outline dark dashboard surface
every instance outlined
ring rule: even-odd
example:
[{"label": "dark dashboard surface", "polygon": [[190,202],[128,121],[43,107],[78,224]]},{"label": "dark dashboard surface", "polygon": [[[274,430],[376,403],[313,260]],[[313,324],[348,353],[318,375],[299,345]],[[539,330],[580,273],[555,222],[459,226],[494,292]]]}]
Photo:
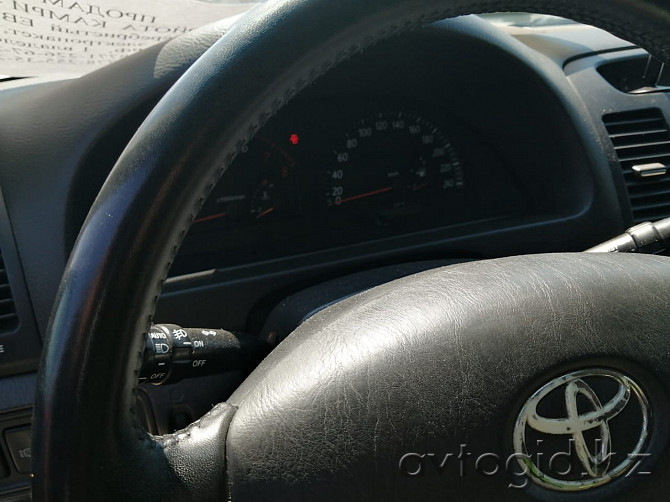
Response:
[{"label": "dark dashboard surface", "polygon": [[[475,228],[494,230],[510,226],[510,222],[535,222],[578,213],[588,202],[589,175],[577,166],[587,163],[582,145],[567,125],[570,120],[546,82],[523,62],[481,40],[465,39],[437,27],[382,44],[338,67],[282,111],[248,144],[210,196],[184,243],[172,271],[173,276],[256,263],[337,248],[347,255],[360,256],[360,251],[347,252],[359,243],[383,252],[440,242]],[[462,248],[457,253],[477,254]]]},{"label": "dark dashboard surface", "polygon": [[[583,250],[616,234],[640,219],[670,216],[670,176],[666,172],[651,180],[637,177],[632,167],[670,160],[668,77],[660,66],[651,80],[646,52],[589,27],[501,31],[478,18],[442,22],[383,43],[338,66],[283,109],[249,142],[204,203],[175,261],[154,319],[183,325],[222,327],[256,333],[271,329],[278,312],[287,310],[286,298],[306,290],[323,305],[371,285],[452,260],[488,258],[527,253]],[[165,70],[161,45],[81,78],[48,82],[30,79],[0,84],[0,186],[7,214],[0,210],[0,240],[7,284],[13,295],[12,323],[0,328],[0,411],[11,411],[12,426],[26,422],[41,341],[66,260],[90,205],[126,143],[160,97],[220,33],[213,28],[207,43],[187,41]],[[166,431],[172,392],[154,389],[146,392],[146,406],[160,433]],[[178,403],[196,409],[224,399],[241,377],[236,374],[230,381],[205,382],[216,396],[202,396],[201,404]],[[25,478],[14,472],[10,489],[25,488]],[[0,441],[0,472],[9,453]]]}]

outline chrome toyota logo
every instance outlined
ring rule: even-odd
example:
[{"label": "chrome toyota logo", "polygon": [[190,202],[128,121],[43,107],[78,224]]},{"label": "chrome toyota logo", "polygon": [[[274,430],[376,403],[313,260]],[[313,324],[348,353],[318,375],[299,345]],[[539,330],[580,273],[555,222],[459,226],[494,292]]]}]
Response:
[{"label": "chrome toyota logo", "polygon": [[[649,432],[650,410],[648,401],[641,389],[633,380],[617,371],[606,369],[592,369],[573,372],[550,381],[531,396],[521,410],[515,424],[513,440],[516,458],[524,473],[534,482],[549,489],[564,491],[584,490],[602,485],[630,471],[643,458]],[[615,445],[624,451],[616,451]]]}]

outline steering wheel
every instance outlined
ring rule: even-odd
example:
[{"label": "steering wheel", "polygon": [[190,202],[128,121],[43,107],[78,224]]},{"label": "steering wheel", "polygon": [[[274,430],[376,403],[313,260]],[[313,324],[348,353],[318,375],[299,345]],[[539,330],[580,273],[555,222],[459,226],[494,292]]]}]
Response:
[{"label": "steering wheel", "polygon": [[[666,450],[667,389],[670,384],[670,261],[656,256],[575,254],[537,255],[469,263],[421,273],[368,291],[334,305],[307,321],[269,356],[229,399],[183,430],[163,437],[150,436],[139,424],[134,405],[143,344],[159,292],[180,243],[205,198],[245,142],[283,105],[328,69],[382,38],[443,18],[470,13],[512,10],[554,14],[596,25],[644,47],[663,60],[670,61],[670,4],[664,0],[290,0],[269,2],[252,11],[196,62],[161,100],[127,146],[94,203],[69,260],[56,301],[40,367],[33,425],[34,500],[229,500],[494,499],[594,500],[635,495],[655,500],[670,491],[669,456]],[[579,473],[564,476],[548,467],[533,448],[557,448],[565,439]],[[627,443],[624,459],[613,456]],[[588,446],[589,436],[595,434],[597,448]]]}]

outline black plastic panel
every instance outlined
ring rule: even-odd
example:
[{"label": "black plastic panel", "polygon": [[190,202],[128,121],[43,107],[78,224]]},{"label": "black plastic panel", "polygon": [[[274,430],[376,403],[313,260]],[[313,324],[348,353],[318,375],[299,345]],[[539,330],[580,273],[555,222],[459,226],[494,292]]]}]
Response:
[{"label": "black plastic panel", "polygon": [[[6,275],[7,284],[4,288],[3,298],[7,301],[8,296],[13,300],[12,324],[7,324],[4,331],[0,333],[0,376],[36,370],[41,348],[41,341],[35,325],[31,304],[26,290],[22,268],[16,250],[12,231],[5,208],[3,196],[0,191],[0,247]],[[11,296],[7,295],[11,289]]]},{"label": "black plastic panel", "polygon": [[[620,82],[624,80],[630,83],[639,78],[639,67],[630,67],[630,61],[647,61],[648,54],[641,49],[631,48],[623,50],[614,50],[578,59],[566,65],[565,71],[570,81],[586,99],[584,101],[594,122],[600,129],[603,150],[609,161],[611,174],[623,212],[625,223],[621,230],[638,222],[652,220],[662,217],[670,204],[670,199],[662,186],[657,191],[653,186],[658,180],[662,185],[667,183],[667,175],[659,176],[657,180],[638,180],[632,176],[631,165],[649,162],[666,162],[668,150],[667,123],[670,116],[670,95],[665,92],[630,93],[613,85],[597,70],[604,67],[618,68],[622,71],[627,68],[630,73],[618,77]],[[631,119],[646,121],[648,128],[646,132],[630,124],[626,130],[625,122]],[[626,138],[609,136],[615,133],[635,133],[639,138],[626,146]],[[636,185],[630,192],[626,182]],[[650,136],[649,131],[657,129],[661,131]]]},{"label": "black plastic panel", "polygon": [[[9,475],[0,478],[0,500],[11,500],[28,499],[30,475],[25,470],[30,461],[30,447],[15,441],[17,431],[28,431],[31,421],[31,411],[29,407],[0,415],[0,473],[1,475],[3,461]],[[6,441],[9,434],[10,442]],[[24,472],[19,472],[20,467]]]}]

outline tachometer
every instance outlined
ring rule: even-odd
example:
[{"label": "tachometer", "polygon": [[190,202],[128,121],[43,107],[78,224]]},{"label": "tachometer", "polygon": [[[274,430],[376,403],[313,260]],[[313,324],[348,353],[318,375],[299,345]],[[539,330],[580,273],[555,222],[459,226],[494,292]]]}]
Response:
[{"label": "tachometer", "polygon": [[351,207],[364,205],[377,210],[388,210],[422,206],[448,196],[448,192],[464,187],[462,166],[454,148],[444,132],[428,120],[416,114],[403,112],[384,112],[363,118],[356,125],[345,132],[342,139],[332,153],[332,159],[329,168],[325,170],[325,205],[332,208]]},{"label": "tachometer", "polygon": [[272,216],[284,213],[293,200],[293,173],[296,163],[294,159],[274,142],[262,136],[256,136],[242,152],[235,166],[235,176],[227,176],[226,182],[217,185],[205,206],[193,223],[217,222],[229,224],[264,222]]}]

